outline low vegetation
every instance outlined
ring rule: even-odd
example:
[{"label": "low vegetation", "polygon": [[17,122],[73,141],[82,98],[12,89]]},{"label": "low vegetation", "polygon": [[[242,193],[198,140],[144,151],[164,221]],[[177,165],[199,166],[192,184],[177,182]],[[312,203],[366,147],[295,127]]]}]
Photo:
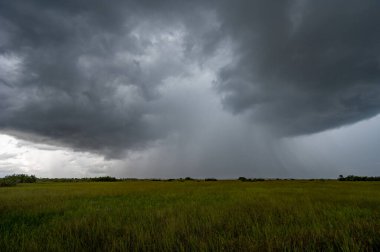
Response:
[{"label": "low vegetation", "polygon": [[0,251],[380,251],[380,182],[342,182],[331,180],[321,181],[283,180],[257,181],[253,183],[243,183],[239,181],[205,181],[189,179],[183,179],[170,182],[133,180],[110,182],[98,182],[82,181],[75,183],[60,182],[22,183],[15,187],[0,188]]},{"label": "low vegetation", "polygon": [[343,175],[339,175],[338,180],[341,181],[380,181],[380,177],[374,177],[360,176],[348,175],[350,176],[344,177]]},{"label": "low vegetation", "polygon": [[261,178],[251,178],[239,177],[238,180],[244,182],[252,182],[265,181],[265,179]]},{"label": "low vegetation", "polygon": [[106,176],[102,176],[104,177],[81,178],[39,178],[38,181],[41,182],[113,182],[120,181],[123,179],[118,179],[114,177]]},{"label": "low vegetation", "polygon": [[4,178],[0,178],[0,187],[5,187],[14,186],[18,184],[19,183],[33,183],[37,182],[37,178],[33,175],[19,174],[12,174],[14,175],[5,176]]},{"label": "low vegetation", "polygon": [[[25,183],[46,182],[103,182],[138,181],[149,181],[176,182],[195,181],[197,182],[204,181],[208,182],[213,181],[219,181],[215,178],[195,179],[190,177],[180,178],[161,179],[157,178],[148,179],[126,178],[117,178],[109,176],[95,177],[73,178],[38,178],[33,175],[19,174],[13,174],[0,179],[0,187],[5,187],[14,186],[20,183]],[[358,176],[350,175],[346,177],[340,174],[337,180],[342,181],[380,181],[380,177],[374,177]],[[253,178],[239,177],[237,180],[244,182],[251,182],[274,181],[293,181],[296,179],[281,179],[277,178],[275,179]],[[309,179],[309,181],[326,181],[326,179]]]}]

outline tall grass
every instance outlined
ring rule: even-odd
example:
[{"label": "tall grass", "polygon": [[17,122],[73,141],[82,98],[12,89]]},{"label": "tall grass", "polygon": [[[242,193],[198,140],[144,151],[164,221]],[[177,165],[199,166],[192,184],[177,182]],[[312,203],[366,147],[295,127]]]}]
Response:
[{"label": "tall grass", "polygon": [[24,184],[10,188],[0,188],[0,251],[206,251],[376,251],[380,251],[380,182],[295,181],[270,181],[251,183],[236,181],[198,182],[193,181],[179,182],[167,182],[129,181],[131,182],[75,183],[48,183]]}]

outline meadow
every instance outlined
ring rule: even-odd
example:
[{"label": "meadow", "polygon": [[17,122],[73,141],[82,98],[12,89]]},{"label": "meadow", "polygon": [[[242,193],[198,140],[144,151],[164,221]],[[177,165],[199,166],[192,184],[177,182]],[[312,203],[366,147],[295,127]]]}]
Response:
[{"label": "meadow", "polygon": [[77,182],[73,183],[53,182],[41,182],[0,188],[0,251],[380,251],[380,182],[304,181],[300,180],[288,181],[268,181],[244,182],[232,181],[133,181],[111,182]]}]

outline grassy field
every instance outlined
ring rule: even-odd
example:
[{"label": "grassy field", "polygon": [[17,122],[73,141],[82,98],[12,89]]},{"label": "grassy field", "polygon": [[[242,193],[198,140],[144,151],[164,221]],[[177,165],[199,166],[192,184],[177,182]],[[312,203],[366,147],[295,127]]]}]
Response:
[{"label": "grassy field", "polygon": [[180,182],[140,181],[125,182],[49,183],[21,184],[15,187],[0,188],[0,251],[194,251],[380,251],[380,182],[297,181],[242,182],[238,181],[199,182],[193,181]]}]

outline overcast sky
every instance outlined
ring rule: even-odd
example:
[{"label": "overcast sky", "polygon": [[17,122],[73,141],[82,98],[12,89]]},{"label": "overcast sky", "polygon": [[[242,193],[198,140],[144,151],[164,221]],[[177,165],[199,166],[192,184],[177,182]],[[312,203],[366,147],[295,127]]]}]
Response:
[{"label": "overcast sky", "polygon": [[0,0],[0,176],[22,172],[44,177],[74,177],[110,175],[120,177],[202,177],[235,178],[239,176],[256,177],[334,178],[341,174],[380,175],[380,65],[380,2],[376,0],[332,0],[328,1],[306,0],[261,1],[257,0],[216,1],[132,0],[119,1],[81,0],[52,1],[45,0]]}]

